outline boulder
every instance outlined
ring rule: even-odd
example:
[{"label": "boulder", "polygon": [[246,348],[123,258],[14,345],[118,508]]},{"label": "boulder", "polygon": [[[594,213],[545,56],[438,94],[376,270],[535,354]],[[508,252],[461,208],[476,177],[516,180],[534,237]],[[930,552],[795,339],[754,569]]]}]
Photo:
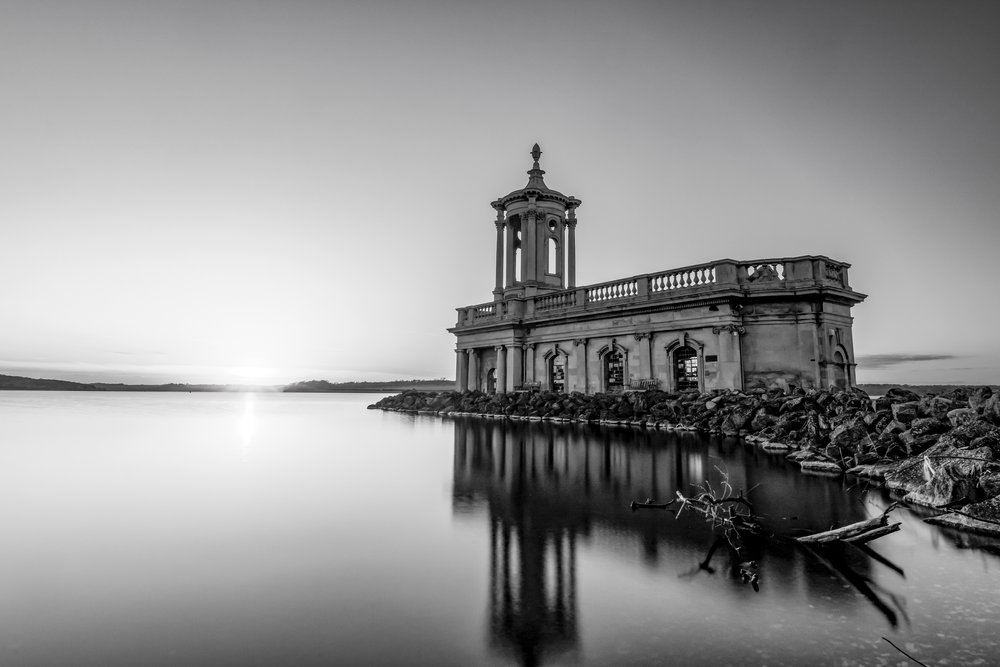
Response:
[{"label": "boulder", "polygon": [[995,467],[993,454],[989,448],[968,449],[961,446],[962,442],[948,435],[942,436],[938,443],[928,449],[922,455],[905,460],[896,471],[886,474],[886,485],[889,489],[905,492],[904,501],[937,507],[963,500],[978,500],[979,479]]},{"label": "boulder", "polygon": [[952,428],[956,428],[969,423],[975,420],[977,416],[977,412],[971,408],[958,408],[950,410],[947,414],[947,417]]},{"label": "boulder", "polygon": [[899,434],[899,440],[903,443],[907,456],[916,456],[934,444],[938,441],[939,436],[935,434],[916,434],[911,429]]},{"label": "boulder", "polygon": [[895,403],[890,407],[895,420],[907,425],[919,416],[918,411],[918,403],[915,401]]},{"label": "boulder", "polygon": [[929,523],[950,527],[958,529],[996,536],[1000,536],[1000,497],[995,497],[984,501],[969,505],[963,508],[960,513],[956,512],[951,512],[938,516],[925,519]]},{"label": "boulder", "polygon": [[867,428],[862,416],[855,416],[854,418],[847,421],[836,427],[830,434],[830,440],[831,446],[836,446],[845,449],[853,451],[857,450],[866,444],[870,446],[872,444],[868,434]]},{"label": "boulder", "polygon": [[755,432],[761,431],[768,427],[775,425],[777,420],[774,416],[769,414],[764,408],[758,409],[751,422],[750,429]]},{"label": "boulder", "polygon": [[994,391],[989,387],[984,386],[982,387],[978,387],[969,394],[968,401],[969,407],[974,410],[978,411],[982,405],[986,403],[992,396]]},{"label": "boulder", "polygon": [[918,403],[918,410],[922,416],[938,419],[945,419],[948,411],[955,407],[951,400],[938,396],[924,396]]},{"label": "boulder", "polygon": [[885,393],[884,397],[893,403],[908,402],[914,402],[919,400],[919,395],[912,391],[898,387],[892,387]]},{"label": "boulder", "polygon": [[921,436],[931,434],[941,434],[951,429],[950,424],[946,421],[941,421],[933,417],[920,417],[911,422],[910,429],[915,436]]},{"label": "boulder", "polygon": [[980,405],[979,411],[982,415],[983,419],[997,425],[1000,425],[1000,393],[995,393]]}]

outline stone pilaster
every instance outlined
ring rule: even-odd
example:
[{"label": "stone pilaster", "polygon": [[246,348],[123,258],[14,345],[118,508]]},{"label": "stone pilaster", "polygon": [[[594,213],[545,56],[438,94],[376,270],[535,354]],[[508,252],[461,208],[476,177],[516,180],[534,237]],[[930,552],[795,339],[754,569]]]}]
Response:
[{"label": "stone pilaster", "polygon": [[468,389],[468,356],[465,350],[456,349],[456,378],[457,390],[463,392]]},{"label": "stone pilaster", "polygon": [[478,358],[475,349],[467,349],[468,361],[467,365],[468,369],[468,389],[473,390],[480,390],[481,388],[478,381]]},{"label": "stone pilaster", "polygon": [[588,339],[584,338],[574,340],[578,357],[577,362],[577,376],[575,385],[575,389],[585,393],[589,393],[588,386],[588,364],[587,345]]},{"label": "stone pilaster", "polygon": [[522,345],[515,345],[510,346],[508,358],[509,371],[508,376],[510,378],[509,385],[509,390],[522,386],[524,382],[524,351]]},{"label": "stone pilaster", "polygon": [[496,348],[497,354],[496,377],[496,393],[507,393],[507,353],[506,346],[501,345]]}]

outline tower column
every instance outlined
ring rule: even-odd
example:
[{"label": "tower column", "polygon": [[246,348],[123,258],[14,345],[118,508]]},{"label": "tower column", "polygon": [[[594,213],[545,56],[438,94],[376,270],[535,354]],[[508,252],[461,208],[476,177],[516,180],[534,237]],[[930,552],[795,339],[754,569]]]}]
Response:
[{"label": "tower column", "polygon": [[497,208],[497,219],[495,223],[497,235],[496,236],[496,270],[494,296],[498,298],[502,294],[503,286],[503,256],[504,252],[503,243],[503,230],[504,226],[503,215],[503,209]]},{"label": "tower column", "polygon": [[566,224],[568,229],[567,252],[567,288],[576,288],[576,272],[575,249],[575,230],[577,222],[575,215],[575,208],[569,208],[569,219]]},{"label": "tower column", "polygon": [[535,239],[537,232],[537,214],[536,209],[532,208],[528,210],[526,221],[522,220],[522,232],[521,236],[522,248],[521,258],[522,270],[521,269],[522,282],[537,282],[538,276],[536,270],[536,256]]},{"label": "tower column", "polygon": [[506,346],[501,345],[496,348],[497,352],[496,379],[496,393],[507,393],[507,388],[506,384],[507,380],[507,361]]},{"label": "tower column", "polygon": [[507,236],[506,249],[506,274],[505,287],[510,287],[514,285],[516,274],[515,269],[516,251],[516,231],[513,222],[508,218],[505,224]]}]

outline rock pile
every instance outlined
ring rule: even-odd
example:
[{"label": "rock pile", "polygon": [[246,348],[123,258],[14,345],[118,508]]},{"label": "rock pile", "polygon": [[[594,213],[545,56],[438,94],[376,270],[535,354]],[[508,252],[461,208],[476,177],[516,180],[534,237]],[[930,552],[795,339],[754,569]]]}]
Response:
[{"label": "rock pile", "polygon": [[789,456],[805,469],[854,474],[885,481],[888,487],[904,495],[904,501],[941,508],[967,505],[956,522],[961,527],[1000,533],[1000,394],[987,387],[972,389],[958,388],[940,395],[921,395],[896,387],[874,401],[860,389],[785,392],[774,390],[669,393],[656,391],[585,395],[580,393],[563,394],[543,391],[500,394],[408,391],[379,400],[371,409],[442,414],[490,416],[514,419],[568,421],[631,425],[649,428],[687,429],[722,435],[741,436],[770,450],[794,450]]}]

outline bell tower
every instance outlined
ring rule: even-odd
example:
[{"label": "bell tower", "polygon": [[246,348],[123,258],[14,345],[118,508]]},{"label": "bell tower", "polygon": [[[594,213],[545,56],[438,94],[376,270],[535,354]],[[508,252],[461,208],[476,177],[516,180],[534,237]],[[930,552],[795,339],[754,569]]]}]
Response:
[{"label": "bell tower", "polygon": [[533,163],[526,186],[492,202],[491,206],[496,210],[496,280],[494,292],[494,301],[500,301],[509,296],[528,296],[575,287],[575,246],[576,210],[582,201],[548,188],[543,179],[545,171],[540,168],[541,149],[536,142],[531,152]]}]

